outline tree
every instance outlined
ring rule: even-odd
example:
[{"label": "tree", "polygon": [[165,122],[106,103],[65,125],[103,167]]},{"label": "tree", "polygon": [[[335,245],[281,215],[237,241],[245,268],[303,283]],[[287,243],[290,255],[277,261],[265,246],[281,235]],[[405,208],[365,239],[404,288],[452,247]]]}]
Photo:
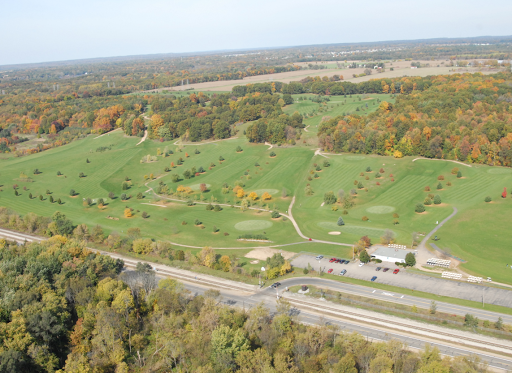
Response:
[{"label": "tree", "polygon": [[120,196],[121,201],[126,201],[127,199],[127,195],[126,193],[122,193]]},{"label": "tree", "polygon": [[330,191],[324,194],[324,203],[327,204],[333,204],[337,202],[337,198],[336,197],[332,191]]},{"label": "tree", "polygon": [[442,182],[439,182],[436,188],[439,190],[443,189],[443,187],[441,183]]},{"label": "tree", "polygon": [[425,210],[425,208],[423,204],[417,204],[415,208],[415,212],[418,213],[423,213]]},{"label": "tree", "polygon": [[222,156],[219,156],[219,161],[221,162],[225,160]]},{"label": "tree", "polygon": [[359,189],[363,189],[364,187],[362,183],[362,182],[359,181],[357,185],[358,190]]},{"label": "tree", "polygon": [[465,318],[464,325],[472,328],[476,328],[478,327],[479,319],[476,317],[468,313],[468,314],[465,315]]},{"label": "tree", "polygon": [[137,195],[137,199],[143,199],[144,198],[142,192],[139,192]]},{"label": "tree", "polygon": [[490,203],[492,200],[493,199],[489,196],[487,196],[486,198],[485,196],[485,201],[486,203]]},{"label": "tree", "polygon": [[273,211],[271,214],[271,218],[276,219],[280,217],[281,216],[279,212],[277,211]]},{"label": "tree", "polygon": [[75,196],[76,193],[74,189],[71,189],[69,193],[70,195],[71,196]]},{"label": "tree", "polygon": [[132,212],[130,208],[125,208],[124,212],[124,216],[127,218],[133,217],[132,216]]},{"label": "tree", "polygon": [[201,183],[200,186],[200,191],[203,193],[207,191],[208,189],[206,184],[205,183]]},{"label": "tree", "polygon": [[262,196],[262,200],[264,201],[269,200],[273,197],[269,194],[271,193],[265,192],[264,192]]},{"label": "tree", "polygon": [[42,201],[43,200],[43,196],[41,195],[39,195],[39,199]]},{"label": "tree", "polygon": [[97,243],[102,243],[105,237],[102,227],[98,224],[93,229],[91,235],[92,240]]},{"label": "tree", "polygon": [[237,152],[241,152],[244,150],[240,147],[242,146],[237,146],[236,151]]},{"label": "tree", "polygon": [[113,192],[109,192],[108,196],[110,200],[111,199],[114,199],[115,198],[115,194]]},{"label": "tree", "polygon": [[269,156],[272,157],[276,157],[276,153],[273,151],[271,152],[270,152]]},{"label": "tree", "polygon": [[338,219],[337,224],[338,226],[342,226],[345,225],[343,218],[340,216]]},{"label": "tree", "polygon": [[366,263],[368,263],[370,260],[371,259],[369,255],[366,250],[362,250],[364,251],[361,251],[359,258],[361,262]]},{"label": "tree", "polygon": [[[18,196],[19,194],[17,190],[14,191],[15,196]],[[51,202],[53,203],[53,199]]]},{"label": "tree", "polygon": [[498,330],[502,330],[503,328],[503,321],[501,317],[500,316],[496,322],[495,321],[494,327]]},{"label": "tree", "polygon": [[416,263],[415,255],[412,253],[410,252],[406,254],[405,261],[407,265],[411,267],[415,265]]},{"label": "tree", "polygon": [[239,198],[243,198],[245,196],[245,192],[244,192],[243,188],[239,188],[236,192],[236,196]]},{"label": "tree", "polygon": [[82,172],[79,173],[79,178],[84,178],[85,176],[86,175]]},{"label": "tree", "polygon": [[67,216],[63,214],[58,211],[56,211],[52,216],[52,220],[55,225],[55,229],[57,234],[64,235],[68,235],[72,234],[74,228],[73,225],[72,221],[66,217]]},{"label": "tree", "polygon": [[437,310],[437,305],[435,301],[431,301],[431,304],[429,309],[429,313],[431,314],[435,314]]},{"label": "tree", "polygon": [[33,198],[32,193],[29,193],[29,199],[32,199]]},{"label": "tree", "polygon": [[457,174],[457,178],[461,178],[462,176],[462,175],[461,171],[458,171]]},{"label": "tree", "polygon": [[228,255],[223,255],[219,260],[219,262],[222,266],[224,272],[229,272],[231,268],[231,261]]},{"label": "tree", "polygon": [[251,192],[250,194],[249,192],[248,198],[252,199],[254,202],[258,197],[257,193],[253,192]]},{"label": "tree", "polygon": [[215,251],[210,247],[206,246],[205,247],[204,246],[199,254],[199,258],[201,262],[201,264],[207,267],[212,268],[215,263],[216,259]]},{"label": "tree", "polygon": [[371,167],[368,166],[366,169],[366,172],[371,172],[372,171]]},{"label": "tree", "polygon": [[441,202],[441,197],[438,195],[437,194],[434,198],[433,202],[435,202],[433,203],[437,205],[441,204],[442,200]]},{"label": "tree", "polygon": [[122,184],[122,190],[128,190],[129,188],[129,186],[128,182],[124,181]]},{"label": "tree", "polygon": [[507,190],[505,186],[504,189],[501,195],[503,197],[501,198],[506,198],[507,196]]},{"label": "tree", "polygon": [[431,201],[430,197],[427,196],[427,198],[426,196],[423,204],[427,206],[431,205],[432,203],[432,199]]},{"label": "tree", "polygon": [[149,217],[148,213],[144,211],[143,211],[141,215],[142,218],[145,219]]}]

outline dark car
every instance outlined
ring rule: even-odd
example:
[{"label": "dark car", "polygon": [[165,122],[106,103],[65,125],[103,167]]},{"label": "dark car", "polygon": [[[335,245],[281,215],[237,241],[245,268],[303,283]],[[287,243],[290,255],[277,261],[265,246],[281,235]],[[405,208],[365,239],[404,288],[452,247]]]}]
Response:
[{"label": "dark car", "polygon": [[377,266],[376,271],[380,271],[382,268],[383,267],[378,267]]},{"label": "dark car", "polygon": [[345,263],[343,264],[348,264],[351,262],[349,260],[345,260]]},{"label": "dark car", "polygon": [[377,276],[373,276],[371,279],[372,283],[373,282],[377,279]]},{"label": "dark car", "polygon": [[385,272],[389,271],[390,268],[385,268],[384,267],[383,272]]},{"label": "dark car", "polygon": [[281,285],[280,282],[277,282],[273,284],[272,283],[271,288],[276,288],[280,286]]}]

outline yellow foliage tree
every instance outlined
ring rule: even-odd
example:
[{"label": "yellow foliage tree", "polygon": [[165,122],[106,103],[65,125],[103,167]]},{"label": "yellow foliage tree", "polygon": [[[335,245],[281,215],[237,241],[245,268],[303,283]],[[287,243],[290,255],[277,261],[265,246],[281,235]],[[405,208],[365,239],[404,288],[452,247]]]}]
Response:
[{"label": "yellow foliage tree", "polygon": [[236,193],[237,197],[239,198],[243,198],[245,196],[245,192],[244,192],[243,188],[240,188]]},{"label": "yellow foliage tree", "polygon": [[257,193],[253,192],[252,192],[248,195],[249,199],[250,197],[254,202],[258,197]]},{"label": "yellow foliage tree", "polygon": [[230,256],[224,255],[220,258],[219,263],[223,266],[223,270],[228,273],[231,268],[231,261],[229,257]]},{"label": "yellow foliage tree", "polygon": [[199,254],[199,258],[201,262],[201,264],[207,267],[212,268],[215,263],[215,254],[214,250],[210,247],[206,246],[205,245]]},{"label": "yellow foliage tree", "polygon": [[267,192],[264,192],[262,196],[262,199],[265,200],[269,200],[273,197]]},{"label": "yellow foliage tree", "polygon": [[128,218],[132,217],[132,213],[130,208],[126,208],[124,211],[124,215],[127,219]]},{"label": "yellow foliage tree", "polygon": [[281,267],[280,272],[281,275],[285,275],[286,273],[290,272],[292,268],[290,262],[286,261],[285,262]]},{"label": "yellow foliage tree", "polygon": [[395,152],[393,154],[395,158],[402,158],[403,156],[402,152],[398,151],[400,150],[395,150]]}]

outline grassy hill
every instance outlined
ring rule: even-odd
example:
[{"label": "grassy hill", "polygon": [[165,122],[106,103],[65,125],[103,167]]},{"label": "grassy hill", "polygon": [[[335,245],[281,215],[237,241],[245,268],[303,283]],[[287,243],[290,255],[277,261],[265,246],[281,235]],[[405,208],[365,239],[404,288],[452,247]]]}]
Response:
[{"label": "grassy hill", "polygon": [[[148,141],[136,146],[139,139],[125,137],[120,131],[97,138],[92,137],[27,157],[0,160],[0,206],[6,206],[22,214],[30,212],[50,217],[58,209],[77,223],[99,224],[108,232],[115,231],[124,234],[129,227],[140,227],[144,236],[193,246],[236,247],[254,247],[262,244],[236,241],[240,234],[263,234],[276,244],[302,242],[289,220],[271,219],[270,212],[241,211],[227,206],[220,212],[206,211],[205,205],[188,206],[182,201],[165,202],[151,196],[150,187],[157,190],[161,181],[176,191],[177,185],[190,186],[193,191],[189,198],[231,204],[240,200],[232,193],[222,194],[223,183],[234,186],[236,181],[243,181],[246,194],[254,191],[260,196],[266,191],[273,195],[270,201],[256,201],[254,205],[286,212],[293,196],[297,196],[293,214],[303,233],[314,238],[351,244],[366,234],[376,243],[387,230],[393,231],[397,242],[410,246],[413,232],[428,233],[457,206],[459,213],[438,232],[438,246],[467,261],[463,266],[469,272],[492,277],[497,281],[512,283],[511,270],[504,265],[512,263],[509,245],[512,237],[507,225],[512,198],[502,199],[500,195],[504,187],[512,187],[512,169],[473,165],[469,167],[451,162],[348,154],[323,156],[315,154],[315,147],[309,145],[273,149],[261,144],[249,144],[243,137],[205,144],[179,145]],[[353,188],[357,189],[356,205],[342,215],[343,207],[334,212],[331,205],[322,205],[325,193],[331,191],[336,195],[341,188],[348,195]],[[349,247],[316,244],[309,247],[315,252],[346,257],[350,255]],[[429,193],[440,196],[443,204],[426,206],[426,214],[414,213],[415,204],[422,203]],[[167,157],[158,156],[155,162],[141,163],[142,156],[155,155],[167,147],[175,153]],[[207,172],[191,179],[183,179],[183,172],[193,167],[203,167]],[[312,130],[320,121],[321,115],[306,120]],[[309,250],[307,244],[285,247],[290,251]],[[126,219],[122,213],[127,206],[134,209],[134,216]],[[127,176],[133,184],[129,190],[122,190],[122,184]],[[164,171],[173,161],[176,166],[180,157],[184,159],[183,165]],[[83,207],[83,198],[91,198],[95,203],[89,207]],[[199,189],[200,182],[207,184],[209,190],[201,195]],[[107,206],[100,210],[97,205],[98,198],[103,198]],[[462,173],[461,179],[450,173],[457,166]],[[119,197],[124,191],[132,197],[123,203]],[[178,174],[182,180],[172,184],[172,174]],[[441,190],[436,190],[440,175],[444,176]],[[341,215],[346,224],[340,228],[336,223]],[[308,182],[314,193],[310,196],[305,194]],[[295,110],[294,105],[306,107],[310,102],[294,104],[288,110]],[[335,103],[329,115],[334,116],[339,107]],[[62,204],[50,203],[50,195],[55,201],[61,198]],[[484,203],[485,196],[492,196],[492,203]],[[399,214],[398,224],[394,224],[393,213]],[[14,194],[13,184],[18,184],[18,197]],[[363,183],[363,189],[356,188],[355,181]],[[375,176],[381,168],[385,169],[380,178]],[[142,211],[148,212],[149,218],[142,219]],[[196,219],[201,220],[203,228],[194,224]],[[70,189],[76,190],[77,196],[70,196]],[[243,152],[236,152],[237,146],[243,147]],[[329,235],[334,231],[340,231],[340,235]],[[32,174],[37,167],[41,174]],[[136,199],[139,192],[145,198]],[[324,168],[325,159],[331,164]],[[112,191],[116,198],[107,197]],[[269,157],[272,150],[277,157]],[[33,180],[27,181],[22,173]],[[107,219],[108,215],[120,220]],[[82,171],[86,177],[78,177]],[[151,173],[155,179],[147,179]],[[221,155],[225,160],[218,162]]]}]

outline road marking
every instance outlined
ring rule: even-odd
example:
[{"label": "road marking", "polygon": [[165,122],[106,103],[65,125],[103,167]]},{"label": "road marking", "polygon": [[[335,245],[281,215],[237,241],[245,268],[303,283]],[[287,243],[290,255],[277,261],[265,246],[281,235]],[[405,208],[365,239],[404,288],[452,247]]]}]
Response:
[{"label": "road marking", "polygon": [[377,291],[375,290],[374,289],[372,293],[375,293]]}]

